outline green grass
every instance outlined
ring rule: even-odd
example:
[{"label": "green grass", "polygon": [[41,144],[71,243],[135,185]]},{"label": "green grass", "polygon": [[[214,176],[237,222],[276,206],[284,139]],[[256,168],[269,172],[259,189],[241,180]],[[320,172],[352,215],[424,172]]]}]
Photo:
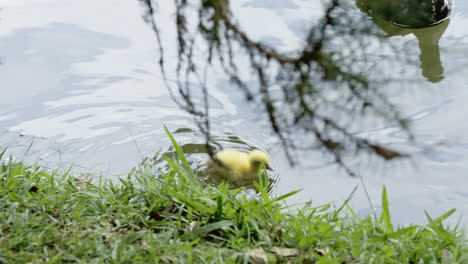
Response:
[{"label": "green grass", "polygon": [[357,263],[468,263],[468,251],[464,231],[457,227],[448,227],[442,223],[454,210],[434,219],[428,216],[429,225],[424,226],[410,226],[396,227],[392,224],[386,190],[382,194],[383,209],[379,218],[373,215],[360,219],[346,203],[342,206],[326,205],[315,207],[308,203],[299,208],[289,208],[283,200],[296,192],[277,197],[268,194],[266,185],[261,182],[255,185],[257,196],[248,198],[244,189],[231,190],[226,184],[214,187],[200,181],[174,139],[170,136],[177,153],[175,157],[165,159],[168,165],[167,171],[154,173],[152,168],[143,165],[135,169],[117,183],[107,181],[98,183],[82,182],[69,172],[42,169],[38,164],[29,165],[17,160],[7,159],[1,153],[0,182],[0,263],[250,263]]}]

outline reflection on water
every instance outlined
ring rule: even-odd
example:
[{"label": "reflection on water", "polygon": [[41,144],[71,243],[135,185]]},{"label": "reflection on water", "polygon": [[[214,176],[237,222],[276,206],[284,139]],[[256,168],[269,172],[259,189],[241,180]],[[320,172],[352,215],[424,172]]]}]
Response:
[{"label": "reflection on water", "polygon": [[392,23],[399,26],[411,28],[422,28],[432,26],[437,24],[448,18],[450,14],[452,6],[452,0],[372,0],[357,0],[356,3],[360,8],[370,15]]},{"label": "reflection on water", "polygon": [[416,29],[412,31],[418,40],[420,51],[420,56],[422,75],[432,82],[437,82],[441,81],[444,77],[444,69],[440,57],[439,41],[442,36],[447,28],[449,24],[449,19],[439,24],[432,27],[421,29]]},{"label": "reflection on water", "polygon": [[[448,0],[434,1],[418,1],[358,0],[356,3],[359,8],[373,19],[374,23],[380,27],[389,36],[403,36],[412,34],[417,38],[420,51],[420,65],[422,75],[429,81],[434,83],[439,82],[444,78],[444,69],[440,57],[439,41],[449,25],[449,18],[451,3],[443,4]],[[439,11],[433,14],[433,10]],[[435,6],[432,6],[433,2]]]}]

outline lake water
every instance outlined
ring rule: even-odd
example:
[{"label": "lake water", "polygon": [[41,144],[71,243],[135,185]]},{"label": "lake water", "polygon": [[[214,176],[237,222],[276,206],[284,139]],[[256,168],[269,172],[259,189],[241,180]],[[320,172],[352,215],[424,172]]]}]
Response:
[{"label": "lake water", "polygon": [[[157,67],[157,58],[154,34],[142,19],[143,10],[137,0],[21,0],[0,0],[0,144],[8,146],[11,153],[20,158],[33,143],[25,158],[52,166],[74,166],[77,171],[96,173],[108,178],[124,174],[146,157],[151,157],[159,150],[167,150],[170,144],[164,133],[163,124],[176,133],[176,138],[194,153],[204,139],[197,134],[191,116],[179,109],[169,96]],[[386,163],[361,161],[356,167],[360,170],[374,205],[378,208],[383,184],[388,187],[394,220],[398,223],[425,223],[424,209],[435,216],[453,207],[458,208],[458,217],[468,211],[468,97],[468,2],[457,1],[449,23],[439,43],[440,59],[444,69],[444,79],[437,82],[428,82],[439,70],[437,65],[415,70],[410,80],[389,85],[392,89],[391,98],[412,121],[413,131],[420,143],[437,146],[424,151],[416,152],[410,160]],[[316,205],[335,201],[342,202],[361,180],[347,176],[343,170],[328,162],[322,153],[312,151],[299,155],[300,165],[291,168],[266,122],[256,115],[254,107],[246,107],[241,94],[234,91],[223,78],[213,76],[212,103],[213,132],[224,146],[234,146],[241,143],[261,148],[271,153],[278,179],[275,192],[282,193],[303,188],[303,192],[289,199],[290,203],[313,200]],[[320,1],[280,0],[241,0],[233,2],[233,8],[242,26],[255,38],[271,43],[281,49],[293,49],[301,43],[298,37],[306,22],[319,18],[322,12]],[[397,146],[404,146],[408,143],[394,126],[381,126],[360,131],[363,135]],[[406,32],[391,38],[404,49],[408,47],[412,56],[419,57],[417,33]],[[352,202],[353,207],[362,214],[369,213],[369,204],[360,186]],[[160,24],[169,25],[171,16],[166,15],[159,18]],[[170,1],[159,1],[161,10],[170,9]],[[466,226],[468,221],[466,217],[461,219]],[[197,155],[195,159],[203,159],[204,155]],[[451,222],[459,219],[453,216]]]}]

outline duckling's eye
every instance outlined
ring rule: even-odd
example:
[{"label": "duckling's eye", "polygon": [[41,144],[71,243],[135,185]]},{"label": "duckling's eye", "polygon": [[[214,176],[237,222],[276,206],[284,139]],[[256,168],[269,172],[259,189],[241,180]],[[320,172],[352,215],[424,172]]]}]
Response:
[{"label": "duckling's eye", "polygon": [[252,164],[255,166],[260,166],[262,164],[266,164],[263,162],[258,160],[254,160],[253,162],[252,160]]}]

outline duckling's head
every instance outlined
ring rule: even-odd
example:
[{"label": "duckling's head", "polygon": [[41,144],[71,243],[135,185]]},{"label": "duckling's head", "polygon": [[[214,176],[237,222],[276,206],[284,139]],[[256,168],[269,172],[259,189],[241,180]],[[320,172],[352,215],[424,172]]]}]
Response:
[{"label": "duckling's head", "polygon": [[260,167],[261,164],[264,164],[266,169],[270,170],[270,171],[274,170],[269,166],[270,162],[270,159],[268,155],[264,152],[260,150],[256,149],[254,150],[252,150],[249,154],[249,160],[252,165],[257,168]]}]

